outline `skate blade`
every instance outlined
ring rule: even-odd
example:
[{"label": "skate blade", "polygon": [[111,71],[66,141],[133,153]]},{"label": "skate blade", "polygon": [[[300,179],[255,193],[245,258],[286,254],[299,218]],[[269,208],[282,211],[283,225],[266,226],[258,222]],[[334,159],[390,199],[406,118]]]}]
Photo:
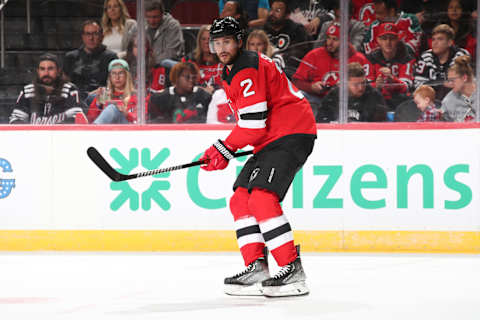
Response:
[{"label": "skate blade", "polygon": [[240,285],[224,285],[224,291],[227,295],[238,296],[263,296],[262,287],[260,283],[254,283],[256,284],[246,286]]},{"label": "skate blade", "polygon": [[297,282],[281,286],[263,286],[262,290],[264,296],[269,297],[284,297],[297,296],[301,296],[309,294],[309,290],[304,281],[300,281],[302,282]]}]

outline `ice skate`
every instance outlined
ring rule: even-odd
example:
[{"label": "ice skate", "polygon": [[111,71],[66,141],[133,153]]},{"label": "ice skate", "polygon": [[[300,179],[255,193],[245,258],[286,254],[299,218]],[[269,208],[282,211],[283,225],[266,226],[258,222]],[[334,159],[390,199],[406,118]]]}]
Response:
[{"label": "ice skate", "polygon": [[[308,294],[309,290],[305,283],[306,277],[300,259],[300,254],[293,262],[282,267],[276,275],[262,282],[262,287],[263,295],[267,297],[276,297],[299,296]],[[300,253],[299,246],[296,246],[298,254]]]},{"label": "ice skate", "polygon": [[242,296],[259,296],[263,295],[262,293],[261,282],[266,279],[270,277],[268,269],[267,257],[262,257],[249,264],[245,270],[231,277],[225,278],[224,283],[224,292],[229,295]]}]

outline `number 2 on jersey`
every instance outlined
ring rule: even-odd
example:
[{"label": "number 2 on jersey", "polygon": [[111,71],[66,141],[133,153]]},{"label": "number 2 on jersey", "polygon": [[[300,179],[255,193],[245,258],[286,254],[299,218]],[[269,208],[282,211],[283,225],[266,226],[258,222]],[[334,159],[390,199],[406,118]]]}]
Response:
[{"label": "number 2 on jersey", "polygon": [[256,94],[254,90],[249,91],[251,88],[253,84],[253,81],[249,78],[246,79],[240,82],[240,85],[242,88],[245,87],[243,91],[243,96],[246,97]]}]

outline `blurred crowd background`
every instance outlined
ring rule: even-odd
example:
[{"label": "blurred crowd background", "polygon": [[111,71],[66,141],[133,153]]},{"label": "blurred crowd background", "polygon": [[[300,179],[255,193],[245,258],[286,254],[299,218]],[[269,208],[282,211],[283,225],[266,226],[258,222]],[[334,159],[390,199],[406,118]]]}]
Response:
[{"label": "blurred crowd background", "polygon": [[[243,49],[257,51],[272,59],[309,101],[318,123],[345,122],[420,122],[435,121],[466,122],[477,121],[478,110],[476,80],[477,16],[477,0],[341,0],[275,0],[146,0],[141,4],[131,0],[1,0],[0,124],[75,124],[230,123],[236,122],[222,88],[222,66],[209,50],[209,26],[215,18],[231,16],[237,19],[244,29]],[[347,50],[340,50],[342,14],[348,22]],[[347,56],[346,79],[340,76],[341,54]],[[340,102],[340,83],[345,84],[348,95],[347,102]],[[346,121],[339,118],[341,107],[345,109]],[[145,82],[138,83],[139,65]],[[140,51],[137,43],[146,44]],[[347,6],[348,12],[340,11]]]}]

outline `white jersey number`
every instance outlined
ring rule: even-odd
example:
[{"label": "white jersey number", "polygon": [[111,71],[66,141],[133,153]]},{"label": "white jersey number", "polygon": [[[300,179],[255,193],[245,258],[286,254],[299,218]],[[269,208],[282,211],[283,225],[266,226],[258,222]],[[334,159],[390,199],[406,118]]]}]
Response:
[{"label": "white jersey number", "polygon": [[246,79],[240,82],[240,85],[242,88],[245,87],[243,91],[243,96],[246,97],[256,94],[254,90],[249,91],[251,88],[253,84],[253,81],[249,78]]}]

